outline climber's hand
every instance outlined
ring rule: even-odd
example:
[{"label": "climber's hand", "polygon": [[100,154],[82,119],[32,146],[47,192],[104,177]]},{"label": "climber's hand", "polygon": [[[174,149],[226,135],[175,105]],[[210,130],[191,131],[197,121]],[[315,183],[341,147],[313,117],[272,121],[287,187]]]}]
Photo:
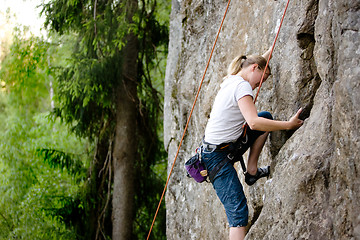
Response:
[{"label": "climber's hand", "polygon": [[272,47],[270,47],[262,56],[267,60],[268,60],[271,52]]},{"label": "climber's hand", "polygon": [[302,126],[304,121],[300,119],[299,118],[300,115],[302,111],[302,108],[300,108],[294,116],[290,118],[289,123],[289,129],[295,130],[296,129]]}]

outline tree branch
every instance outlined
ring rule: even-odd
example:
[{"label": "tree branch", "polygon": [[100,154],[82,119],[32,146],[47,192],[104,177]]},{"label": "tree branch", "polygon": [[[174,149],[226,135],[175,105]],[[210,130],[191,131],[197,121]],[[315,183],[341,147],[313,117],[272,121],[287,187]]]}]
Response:
[{"label": "tree branch", "polygon": [[108,180],[107,197],[105,203],[105,205],[100,214],[98,218],[98,226],[96,231],[96,235],[95,240],[100,239],[99,237],[100,231],[104,239],[106,239],[106,237],[103,231],[104,227],[105,217],[105,213],[108,208],[109,203],[111,198],[111,193],[112,173],[112,147],[113,137],[111,137],[108,150],[107,156],[104,165],[103,169],[101,169],[99,173],[99,178],[100,176],[102,171],[106,168],[106,170],[104,176],[105,177],[107,172],[108,174]]}]

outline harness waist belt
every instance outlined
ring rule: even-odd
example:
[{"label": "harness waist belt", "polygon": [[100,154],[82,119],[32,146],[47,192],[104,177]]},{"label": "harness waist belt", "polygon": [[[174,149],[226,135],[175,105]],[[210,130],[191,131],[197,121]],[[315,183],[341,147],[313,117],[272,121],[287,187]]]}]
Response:
[{"label": "harness waist belt", "polygon": [[225,164],[229,163],[233,164],[238,161],[240,161],[241,166],[245,175],[246,171],[246,167],[242,156],[242,150],[248,139],[246,134],[244,138],[240,137],[236,142],[223,143],[218,145],[208,143],[203,140],[203,144],[202,146],[203,150],[212,152],[217,151],[227,151],[228,153],[227,157],[225,158],[212,169],[208,174],[210,180],[212,183],[217,174],[222,168]]},{"label": "harness waist belt", "polygon": [[233,144],[235,143],[231,143],[233,142],[219,144],[219,145],[207,143],[208,142],[203,141],[203,148],[207,151],[212,151],[210,152],[217,151],[228,151],[233,149]]}]

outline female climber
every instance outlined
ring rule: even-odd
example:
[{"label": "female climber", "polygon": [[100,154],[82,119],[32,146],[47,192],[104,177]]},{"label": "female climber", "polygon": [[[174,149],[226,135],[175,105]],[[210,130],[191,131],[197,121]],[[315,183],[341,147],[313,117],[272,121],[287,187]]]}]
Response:
[{"label": "female climber", "polygon": [[[240,56],[235,58],[228,67],[228,75],[224,78],[219,91],[215,99],[209,119],[206,127],[202,155],[202,159],[209,173],[229,155],[228,147],[236,143],[242,134],[243,129],[242,126],[246,122],[249,127],[246,132],[247,138],[247,143],[245,148],[250,148],[245,176],[245,181],[248,185],[252,185],[260,178],[269,176],[270,172],[270,166],[263,168],[258,168],[257,164],[259,156],[268,135],[270,131],[297,129],[304,123],[299,118],[301,109],[288,121],[279,121],[273,120],[272,115],[268,112],[260,112],[258,115],[253,99],[253,91],[259,84],[271,51],[269,50],[261,56]],[[246,232],[245,228],[248,223],[248,210],[246,198],[236,170],[232,163],[228,162],[220,169],[212,180],[212,184],[217,194],[225,209],[230,228],[229,235],[229,240],[235,240],[244,239]],[[270,74],[270,69],[267,69],[264,78],[264,82]]]}]

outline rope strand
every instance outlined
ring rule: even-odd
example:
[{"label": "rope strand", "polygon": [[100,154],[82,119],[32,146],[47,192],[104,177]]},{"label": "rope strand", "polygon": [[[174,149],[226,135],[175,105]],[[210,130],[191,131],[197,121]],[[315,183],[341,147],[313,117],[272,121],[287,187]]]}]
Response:
[{"label": "rope strand", "polygon": [[265,68],[260,82],[257,93],[255,97],[254,102],[255,103],[259,94],[260,89],[262,85],[267,68],[268,68],[269,62],[271,58],[273,51],[274,50],[277,39],[280,32],[281,27],[285,16],[285,14],[287,10],[290,0],[288,0],[288,1],[285,8],[277,33],[272,46]]},{"label": "rope strand", "polygon": [[216,37],[213,45],[212,50],[210,55],[202,78],[191,110],[180,142],[170,171],[167,180],[161,197],[154,217],[151,227],[148,234],[147,239],[148,240],[150,236],[152,230],[159,210],[168,185],[169,180],[175,165],[180,149],[181,146],[183,141],[194,109],[205,77],[205,75],[209,66],[217,41],[223,25],[231,0],[229,0],[222,20]]}]

